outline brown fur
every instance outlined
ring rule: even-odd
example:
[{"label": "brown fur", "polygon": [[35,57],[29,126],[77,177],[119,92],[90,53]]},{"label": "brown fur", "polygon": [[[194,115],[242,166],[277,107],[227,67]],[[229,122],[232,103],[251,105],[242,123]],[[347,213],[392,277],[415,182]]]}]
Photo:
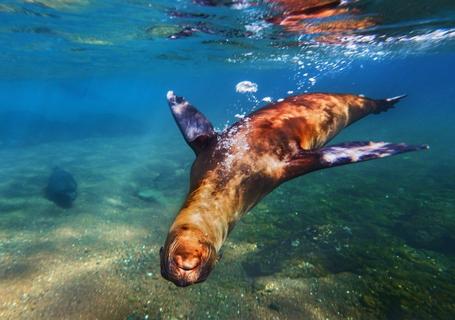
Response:
[{"label": "brown fur", "polygon": [[[353,32],[357,30],[363,30],[374,26],[378,24],[378,19],[371,17],[355,17],[361,12],[355,8],[350,8],[346,6],[341,6],[341,1],[333,0],[268,0],[269,3],[275,4],[280,13],[277,15],[267,19],[268,22],[281,26],[285,31],[290,32],[309,34],[322,34],[314,40],[319,42],[330,43],[341,43],[342,36]],[[325,18],[333,18],[338,18],[335,20],[328,20]]]},{"label": "brown fur", "polygon": [[[317,149],[321,147],[347,126],[365,116],[383,110],[378,101],[354,95],[314,93],[290,97],[279,103],[271,104],[253,113],[229,128],[198,154],[191,171],[190,190],[183,206],[171,226],[162,255],[162,270],[163,276],[182,286],[205,280],[216,261],[216,256],[229,233],[239,219],[267,194],[284,181],[319,168],[316,159],[310,156],[296,161],[296,156],[303,151]],[[189,266],[195,261],[200,261],[198,273],[187,276],[185,272],[177,268],[178,262],[186,258]],[[181,247],[170,250],[170,246],[177,241]],[[185,249],[185,241],[180,241],[182,237],[191,240]],[[163,260],[166,266],[163,271]]]}]

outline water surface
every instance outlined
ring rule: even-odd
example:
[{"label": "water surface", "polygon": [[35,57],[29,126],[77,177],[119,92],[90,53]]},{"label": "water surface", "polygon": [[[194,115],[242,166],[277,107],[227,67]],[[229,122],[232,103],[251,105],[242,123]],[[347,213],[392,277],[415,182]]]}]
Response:
[{"label": "water surface", "polygon": [[[151,1],[30,0],[0,2],[0,92],[2,97],[0,116],[0,319],[422,319],[450,319],[455,311],[455,174],[453,140],[455,85],[452,73],[455,69],[455,7],[453,1],[348,1],[324,11],[302,1],[305,16],[295,24],[280,25],[279,18],[295,12],[278,1]],[[158,251],[187,191],[189,170],[194,156],[179,132],[166,106],[165,95],[169,88],[186,97],[221,130],[241,116],[266,104],[262,98],[278,99],[304,92],[346,92],[382,98],[405,94],[409,96],[388,113],[370,116],[342,132],[334,142],[365,140],[430,144],[431,150],[312,173],[289,182],[276,189],[239,222],[224,247],[222,259],[206,282],[181,290],[160,277]],[[43,190],[53,166],[60,166],[71,172],[79,184],[79,195],[72,208],[63,210],[44,197]],[[257,93],[236,93],[235,85],[245,79],[259,84]]]}]

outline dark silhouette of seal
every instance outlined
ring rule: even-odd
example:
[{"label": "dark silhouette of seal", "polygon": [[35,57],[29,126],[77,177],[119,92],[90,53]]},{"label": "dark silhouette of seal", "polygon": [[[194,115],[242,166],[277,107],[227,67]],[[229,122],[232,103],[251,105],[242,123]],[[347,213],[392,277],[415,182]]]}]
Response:
[{"label": "dark silhouette of seal", "polygon": [[48,180],[48,183],[45,189],[45,195],[47,199],[53,202],[60,207],[65,208],[70,208],[75,200],[77,196],[77,185],[76,181],[72,175],[69,172],[57,167],[53,169],[53,170]]},{"label": "dark silhouette of seal", "polygon": [[185,286],[205,280],[218,260],[220,248],[238,220],[266,195],[282,183],[290,179],[316,170],[391,156],[405,152],[427,149],[427,145],[411,145],[382,142],[359,141],[323,146],[344,128],[370,114],[376,114],[392,108],[403,96],[388,99],[376,100],[357,95],[320,93],[306,94],[289,97],[281,102],[270,104],[247,116],[221,133],[215,132],[210,122],[194,107],[184,99],[168,92],[167,97],[173,115],[185,139],[197,155],[191,170],[190,190],[182,207],[171,226],[164,247],[160,250],[162,276],[179,286]]}]

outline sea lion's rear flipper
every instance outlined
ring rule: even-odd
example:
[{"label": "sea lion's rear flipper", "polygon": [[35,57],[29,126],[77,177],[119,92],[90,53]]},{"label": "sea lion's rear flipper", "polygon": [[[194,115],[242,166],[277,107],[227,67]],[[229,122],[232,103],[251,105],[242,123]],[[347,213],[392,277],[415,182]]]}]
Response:
[{"label": "sea lion's rear flipper", "polygon": [[429,145],[409,145],[402,143],[397,144],[395,143],[380,142],[360,141],[358,142],[349,142],[325,147],[318,150],[320,157],[320,164],[321,168],[331,167],[370,160],[396,155],[402,153],[421,150],[428,149]]},{"label": "sea lion's rear flipper", "polygon": [[402,143],[375,142],[367,141],[358,141],[354,142],[348,142],[324,147],[316,150],[302,151],[297,154],[290,163],[286,179],[292,178],[311,171],[328,168],[365,161],[382,158],[408,152],[429,149],[429,145],[409,145]]},{"label": "sea lion's rear flipper", "polygon": [[394,108],[396,103],[397,103],[407,96],[408,95],[400,95],[391,98],[376,100],[372,100],[374,101],[376,105],[375,109],[376,110],[371,113],[377,114],[388,111],[390,109]]},{"label": "sea lion's rear flipper", "polygon": [[210,121],[199,111],[182,97],[178,97],[171,90],[167,94],[167,99],[175,120],[179,127],[186,141],[196,154],[202,151],[217,135]]}]

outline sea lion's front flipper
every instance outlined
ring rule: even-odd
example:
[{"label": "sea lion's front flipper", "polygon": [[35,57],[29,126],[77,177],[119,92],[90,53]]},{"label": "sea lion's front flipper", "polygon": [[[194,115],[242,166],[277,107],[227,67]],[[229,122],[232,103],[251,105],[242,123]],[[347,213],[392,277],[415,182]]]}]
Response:
[{"label": "sea lion's front flipper", "polygon": [[210,121],[200,112],[182,97],[178,97],[171,90],[167,94],[167,99],[173,115],[186,141],[194,151],[197,154],[203,150],[217,135]]},{"label": "sea lion's front flipper", "polygon": [[368,141],[357,141],[355,142],[348,142],[324,147],[317,150],[301,151],[291,160],[288,171],[287,179],[312,171],[322,169],[348,164],[382,158],[408,152],[429,149],[429,145],[409,145],[402,143],[374,142]]}]

